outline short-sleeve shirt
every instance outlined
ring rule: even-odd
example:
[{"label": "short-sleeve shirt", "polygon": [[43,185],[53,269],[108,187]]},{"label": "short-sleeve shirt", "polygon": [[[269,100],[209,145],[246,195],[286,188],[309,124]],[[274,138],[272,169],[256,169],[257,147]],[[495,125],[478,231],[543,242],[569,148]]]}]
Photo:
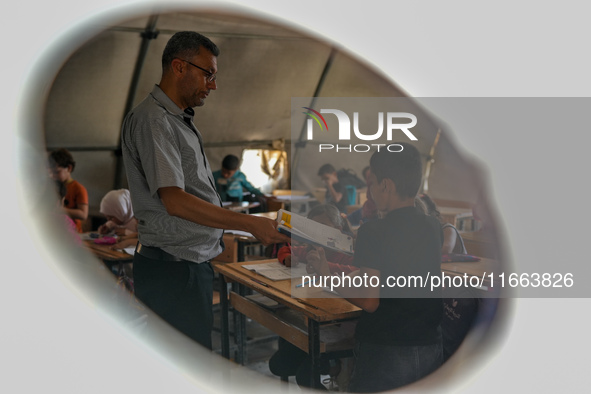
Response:
[{"label": "short-sleeve shirt", "polygon": [[[88,205],[88,194],[86,188],[78,182],[73,180],[66,184],[66,194],[64,198],[64,207],[71,209],[79,209],[81,205]],[[76,224],[76,228],[79,233],[82,232],[82,220],[78,219],[74,219],[74,223]]]},{"label": "short-sleeve shirt", "polygon": [[[355,334],[356,339],[362,342],[389,345],[409,345],[416,346],[432,344],[439,340],[439,327],[443,313],[443,308],[440,289],[430,294],[433,298],[422,298],[428,293],[421,291],[413,294],[410,287],[399,288],[385,286],[388,276],[401,277],[419,276],[426,278],[431,275],[441,275],[441,250],[443,237],[439,221],[420,212],[414,207],[405,207],[389,212],[384,219],[371,221],[362,225],[358,231],[353,264],[359,267],[365,267],[379,270],[381,279],[380,302],[377,310],[372,313],[362,312]],[[410,292],[410,296],[420,293],[420,298],[404,297]]]},{"label": "short-sleeve shirt", "polygon": [[[158,247],[177,257],[198,263],[210,260],[223,252],[223,230],[205,226],[168,214],[158,194],[158,189],[165,187],[178,187],[190,194],[218,206],[222,205],[215,188],[210,167],[203,151],[201,135],[193,123],[193,117],[180,108],[156,85],[150,94],[126,116],[122,129],[122,150],[134,212],[138,222],[139,241],[144,245]],[[184,118],[189,118],[188,124]]]}]

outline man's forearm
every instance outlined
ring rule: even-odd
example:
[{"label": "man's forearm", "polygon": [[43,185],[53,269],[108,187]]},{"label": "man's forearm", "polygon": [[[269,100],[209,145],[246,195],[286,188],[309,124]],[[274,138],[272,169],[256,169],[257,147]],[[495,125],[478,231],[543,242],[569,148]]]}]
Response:
[{"label": "man's forearm", "polygon": [[171,216],[175,216],[202,225],[214,228],[223,229],[232,229],[244,231],[248,231],[248,224],[245,215],[223,208],[208,202],[186,192],[179,188],[163,188],[158,190],[160,197],[167,211]]},{"label": "man's forearm", "polygon": [[188,193],[177,187],[166,187],[158,190],[159,195],[169,215],[178,217],[206,226],[219,229],[229,229],[245,231],[250,233],[256,238],[264,244],[279,243],[289,243],[291,238],[277,231],[277,222],[267,218],[248,215],[235,212],[223,208],[210,203]]}]

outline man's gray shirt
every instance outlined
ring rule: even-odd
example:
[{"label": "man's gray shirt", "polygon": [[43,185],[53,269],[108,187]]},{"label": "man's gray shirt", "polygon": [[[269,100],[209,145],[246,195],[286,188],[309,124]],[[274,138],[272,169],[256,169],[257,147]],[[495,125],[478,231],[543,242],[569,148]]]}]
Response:
[{"label": "man's gray shirt", "polygon": [[[221,241],[223,230],[200,225],[168,214],[157,192],[159,188],[175,186],[201,199],[219,206],[222,205],[215,188],[209,164],[203,152],[201,135],[192,122],[192,116],[188,115],[171,100],[156,84],[151,93],[126,116],[122,128],[122,151],[135,215],[138,220],[139,241],[144,245],[158,247],[177,257],[194,262],[202,262],[212,259],[221,253],[223,249]],[[191,118],[190,126],[184,121],[187,117]]]}]

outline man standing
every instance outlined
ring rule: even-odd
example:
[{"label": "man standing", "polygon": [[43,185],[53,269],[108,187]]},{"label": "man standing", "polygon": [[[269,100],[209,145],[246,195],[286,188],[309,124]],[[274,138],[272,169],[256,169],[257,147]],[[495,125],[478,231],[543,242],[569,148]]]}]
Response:
[{"label": "man standing", "polygon": [[194,107],[202,106],[211,91],[217,88],[216,82],[218,47],[206,37],[196,32],[180,32],[173,35],[165,47],[162,58],[162,80],[143,101],[126,116],[122,129],[122,150],[133,206],[138,222],[139,241],[134,258],[134,284],[136,296],[152,310],[184,334],[211,349],[213,273],[210,261],[223,251],[223,229],[235,229],[249,232],[264,244],[289,242],[289,238],[279,233],[273,220],[241,214],[224,209],[216,192],[210,167],[203,150],[202,136],[193,123]]}]

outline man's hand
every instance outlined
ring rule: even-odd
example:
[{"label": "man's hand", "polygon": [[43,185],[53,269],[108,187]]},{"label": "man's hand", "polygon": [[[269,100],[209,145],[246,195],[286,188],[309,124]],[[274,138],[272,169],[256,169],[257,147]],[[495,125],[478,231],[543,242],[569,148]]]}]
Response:
[{"label": "man's hand", "polygon": [[287,243],[291,242],[290,237],[277,231],[277,221],[263,217],[249,216],[248,231],[258,240],[265,245],[277,243]]},{"label": "man's hand", "polygon": [[332,174],[327,174],[325,179],[324,180],[325,184],[328,186],[330,186],[338,182],[339,181],[337,176],[336,173],[330,173]]},{"label": "man's hand", "polygon": [[169,215],[179,217],[209,227],[221,229],[232,229],[246,231],[250,233],[262,243],[265,245],[276,243],[290,243],[290,237],[280,233],[277,229],[278,223],[274,220],[268,218],[237,213],[212,204],[192,195],[177,187],[165,187],[158,189],[159,196]]}]

